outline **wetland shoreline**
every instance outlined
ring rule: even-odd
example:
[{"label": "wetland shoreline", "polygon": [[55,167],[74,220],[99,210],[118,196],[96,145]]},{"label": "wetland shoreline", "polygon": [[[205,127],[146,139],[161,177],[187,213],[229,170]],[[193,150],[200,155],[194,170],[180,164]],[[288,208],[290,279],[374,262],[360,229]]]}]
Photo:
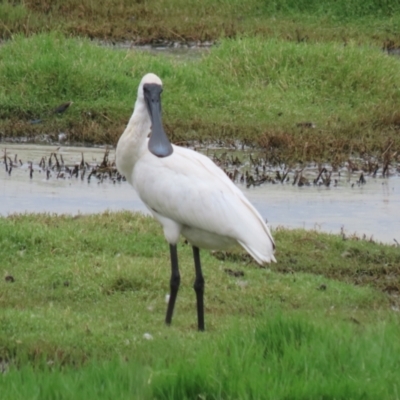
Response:
[{"label": "wetland shoreline", "polygon": [[[232,147],[227,149],[216,146],[203,148],[198,145],[196,149],[209,156],[241,189],[273,227],[301,228],[362,238],[394,245],[400,241],[396,221],[400,220],[400,165],[390,164],[385,170],[383,165],[369,160],[349,160],[339,166],[312,163],[288,166],[269,163],[263,152],[255,149],[236,150]],[[128,210],[148,214],[147,210],[133,190],[116,171],[114,149],[109,147],[74,147],[61,145],[2,144],[0,146],[2,153],[0,164],[0,186],[4,195],[1,215],[5,216],[15,213],[83,214],[110,211]]]}]

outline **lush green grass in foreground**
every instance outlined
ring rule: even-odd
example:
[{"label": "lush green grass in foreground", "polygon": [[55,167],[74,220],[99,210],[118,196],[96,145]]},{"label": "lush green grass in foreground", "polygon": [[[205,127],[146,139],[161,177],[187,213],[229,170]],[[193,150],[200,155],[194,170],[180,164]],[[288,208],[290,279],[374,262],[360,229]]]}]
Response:
[{"label": "lush green grass in foreground", "polygon": [[[400,255],[397,248],[312,232],[275,230],[278,263],[264,269],[249,261],[242,251],[235,251],[222,259],[203,250],[202,257],[206,282],[206,333],[196,333],[195,297],[191,286],[194,278],[190,246],[180,243],[179,248],[182,282],[172,327],[164,327],[165,295],[168,291],[169,271],[168,247],[162,236],[160,227],[150,218],[128,213],[113,213],[101,215],[72,217],[40,215],[12,216],[0,219],[0,290],[0,353],[7,373],[0,375],[1,399],[44,399],[139,398],[182,399],[202,398],[329,399],[398,399],[399,341],[400,325],[395,298],[388,297],[386,284],[393,288],[399,284]],[[244,272],[244,276],[235,277],[225,271]],[[144,333],[150,333],[154,340],[145,340]]]},{"label": "lush green grass in foreground", "polygon": [[91,361],[82,367],[49,367],[44,365],[35,369],[25,365],[18,369],[14,368],[0,378],[3,399],[92,399],[194,399],[198,398],[217,399],[363,399],[398,399],[398,370],[400,366],[398,334],[400,325],[393,324],[383,325],[376,329],[352,328],[341,324],[322,329],[303,318],[273,314],[245,329],[233,328],[220,336],[204,339],[208,334],[199,334],[189,340],[175,340],[170,337],[160,338],[143,344],[140,354],[147,354],[147,361],[138,362],[133,356],[128,362],[121,358],[108,361]]},{"label": "lush green grass in foreground", "polygon": [[[394,141],[390,151],[398,150],[396,128],[400,120],[400,91],[395,83],[400,74],[400,64],[398,60],[382,53],[379,49],[348,44],[323,43],[311,45],[304,43],[298,44],[276,40],[265,41],[261,38],[245,38],[238,40],[225,40],[198,60],[158,56],[136,51],[117,51],[92,45],[88,42],[65,38],[59,35],[42,35],[27,39],[18,37],[0,48],[0,89],[1,127],[5,136],[13,136],[51,132],[67,131],[71,140],[116,143],[131,114],[138,84],[145,73],[151,71],[157,73],[164,81],[163,107],[165,124],[170,138],[176,142],[191,139],[242,139],[282,153],[295,159],[323,159],[349,156],[352,152],[367,153],[385,151],[390,140]],[[70,99],[75,103],[62,117],[49,114],[49,110]],[[297,125],[305,122],[313,122],[317,128],[305,130]],[[38,118],[45,120],[42,124],[32,125],[28,122]]]}]

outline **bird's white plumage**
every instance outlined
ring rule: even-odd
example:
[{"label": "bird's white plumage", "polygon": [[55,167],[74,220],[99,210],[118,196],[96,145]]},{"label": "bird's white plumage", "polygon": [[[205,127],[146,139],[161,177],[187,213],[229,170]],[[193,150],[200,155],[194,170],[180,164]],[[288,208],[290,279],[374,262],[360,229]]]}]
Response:
[{"label": "bird's white plumage", "polygon": [[235,244],[240,244],[260,263],[274,261],[274,243],[269,229],[258,212],[221,169],[214,164],[208,157],[189,149],[173,146],[173,152],[169,157],[158,158],[147,149],[147,137],[151,129],[151,121],[140,92],[146,82],[161,82],[157,76],[149,74],[142,79],[133,115],[117,146],[117,168],[133,186],[142,200],[164,228],[164,235],[169,243],[176,244],[181,233],[193,245],[201,248],[224,249]]}]

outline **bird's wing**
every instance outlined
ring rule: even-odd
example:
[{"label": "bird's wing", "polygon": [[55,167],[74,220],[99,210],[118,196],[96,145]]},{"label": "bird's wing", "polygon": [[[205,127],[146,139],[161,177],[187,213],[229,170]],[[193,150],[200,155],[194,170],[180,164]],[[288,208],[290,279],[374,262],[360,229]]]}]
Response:
[{"label": "bird's wing", "polygon": [[170,157],[158,158],[148,153],[139,160],[134,168],[133,181],[134,187],[145,204],[157,213],[183,225],[200,229],[244,241],[249,234],[265,236],[266,233],[273,245],[273,241],[268,228],[260,215],[243,194],[232,182],[223,171],[212,162],[209,158],[191,150],[174,146],[174,152]]}]

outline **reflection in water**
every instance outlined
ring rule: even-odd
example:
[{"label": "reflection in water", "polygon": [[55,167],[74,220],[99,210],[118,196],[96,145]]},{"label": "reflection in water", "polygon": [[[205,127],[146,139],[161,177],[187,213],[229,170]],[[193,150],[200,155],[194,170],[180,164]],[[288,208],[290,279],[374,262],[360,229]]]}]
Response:
[{"label": "reflection in water", "polygon": [[[400,242],[400,177],[396,175],[388,179],[366,177],[367,183],[363,185],[351,185],[356,181],[356,177],[349,182],[343,177],[337,187],[300,187],[287,184],[265,184],[259,187],[247,189],[244,185],[239,185],[246,195],[269,222],[272,227],[282,226],[294,228],[298,227],[334,233],[339,233],[342,227],[347,234],[355,233],[393,244],[395,239]],[[56,146],[1,144],[0,149],[2,158],[5,147],[9,156],[14,160],[15,156],[23,161],[22,165],[13,169],[11,175],[6,172],[3,159],[0,164],[0,215],[7,215],[13,213],[34,212],[65,213],[72,214],[124,210],[148,212],[129,183],[104,180],[102,184],[93,179],[89,184],[86,179],[74,178],[56,179],[56,174],[50,179],[46,179],[46,174],[36,167],[31,180],[29,172],[29,160],[37,166],[43,156],[49,157],[52,152],[56,151]],[[81,162],[81,151],[87,162],[100,164],[104,155],[104,148],[62,147],[57,151],[70,166]],[[114,151],[110,152],[110,160],[114,159]]]}]

